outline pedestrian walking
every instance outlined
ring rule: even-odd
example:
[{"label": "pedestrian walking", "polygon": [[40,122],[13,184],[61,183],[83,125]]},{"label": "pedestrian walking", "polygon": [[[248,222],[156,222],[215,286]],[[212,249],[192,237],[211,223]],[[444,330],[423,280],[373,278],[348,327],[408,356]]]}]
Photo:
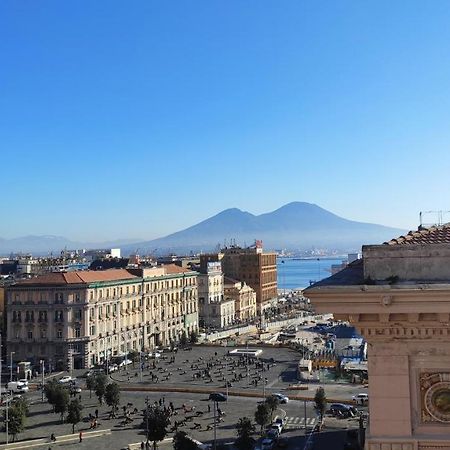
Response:
[{"label": "pedestrian walking", "polygon": [[98,420],[98,409],[96,409],[95,412],[95,416]]},{"label": "pedestrian walking", "polygon": [[141,450],[144,450],[145,448],[145,443],[142,441],[140,446]]},{"label": "pedestrian walking", "polygon": [[52,433],[50,438],[52,442],[55,442],[56,441],[56,437],[55,437],[54,433]]},{"label": "pedestrian walking", "polygon": [[83,434],[81,430],[79,433],[79,442],[81,443],[83,439]]}]

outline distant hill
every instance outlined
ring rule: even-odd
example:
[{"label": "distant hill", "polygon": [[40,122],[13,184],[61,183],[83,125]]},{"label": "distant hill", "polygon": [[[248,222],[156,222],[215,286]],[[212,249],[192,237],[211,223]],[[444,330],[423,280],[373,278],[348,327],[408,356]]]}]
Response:
[{"label": "distant hill", "polygon": [[10,239],[4,239],[0,238],[0,256],[9,256],[10,253],[31,253],[35,255],[46,255],[52,252],[55,256],[65,249],[70,250],[88,248],[114,248],[129,244],[136,241],[136,239],[126,239],[96,243],[76,242],[61,236],[43,235],[31,235]]},{"label": "distant hill", "polygon": [[314,204],[302,202],[292,202],[272,212],[259,215],[255,215],[235,208],[225,210],[216,215],[186,229],[161,238],[122,247],[124,254],[135,251],[138,247],[141,254],[157,249],[157,253],[183,253],[203,251],[210,251],[218,246],[235,239],[238,244],[253,244],[255,239],[263,240],[264,247],[268,249],[306,249],[323,247],[337,249],[344,251],[360,250],[362,244],[381,243],[395,236],[402,234],[404,230],[397,229],[374,224],[351,221],[340,217]]},{"label": "distant hill", "polygon": [[64,248],[71,249],[121,247],[123,256],[133,253],[138,249],[140,254],[153,253],[164,254],[171,253],[207,252],[234,240],[241,245],[252,245],[255,239],[263,240],[265,249],[279,249],[283,248],[301,250],[316,248],[330,248],[345,251],[360,250],[361,244],[377,244],[404,233],[406,231],[380,225],[351,221],[340,217],[314,204],[302,202],[292,202],[272,212],[256,215],[234,208],[225,210],[197,224],[183,230],[158,239],[140,242],[136,239],[125,239],[107,242],[95,243],[75,242],[60,236],[29,236],[13,239],[0,239],[0,255],[6,256],[12,252],[30,252],[37,254],[59,253]]}]

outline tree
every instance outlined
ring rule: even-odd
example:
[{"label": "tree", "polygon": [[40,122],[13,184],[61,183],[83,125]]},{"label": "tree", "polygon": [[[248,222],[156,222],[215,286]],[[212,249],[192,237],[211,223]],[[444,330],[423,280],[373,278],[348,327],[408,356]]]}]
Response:
[{"label": "tree", "polygon": [[75,425],[79,423],[82,419],[81,412],[83,408],[81,404],[78,399],[75,399],[70,402],[68,406],[68,409],[67,422],[72,424],[72,433],[75,433]]},{"label": "tree", "polygon": [[53,400],[54,412],[61,414],[61,421],[64,422],[64,415],[67,411],[70,398],[69,399],[69,394],[68,390],[61,386],[59,386],[55,391]]},{"label": "tree", "polygon": [[273,414],[278,407],[280,402],[278,398],[272,395],[268,397],[267,397],[265,402],[269,408],[270,412],[270,420],[273,420]]},{"label": "tree", "polygon": [[257,408],[255,412],[255,421],[261,428],[261,436],[263,433],[263,429],[269,422],[270,424],[271,411],[267,403],[265,402],[263,403],[258,404]]},{"label": "tree", "polygon": [[197,444],[191,439],[189,437],[186,432],[182,431],[177,431],[179,432],[176,432],[173,438],[173,446],[174,450],[198,450],[199,448]]},{"label": "tree", "polygon": [[192,330],[194,331],[191,331],[189,338],[191,344],[194,344],[198,342],[198,336],[196,332],[196,331]]},{"label": "tree", "polygon": [[118,384],[116,383],[111,383],[106,386],[105,393],[105,400],[108,406],[112,407],[112,411],[116,411],[120,402],[120,389]]},{"label": "tree", "polygon": [[131,350],[128,354],[128,358],[132,361],[133,368],[135,367],[135,363],[140,361],[140,352],[139,352],[135,350]]},{"label": "tree", "polygon": [[92,390],[95,390],[95,378],[91,373],[86,379],[86,387],[89,389],[90,393],[90,399],[92,396]]},{"label": "tree", "polygon": [[321,423],[323,419],[325,413],[327,402],[325,391],[323,387],[319,387],[316,391],[314,399],[315,404],[314,407],[319,417]]},{"label": "tree", "polygon": [[152,405],[148,406],[144,413],[144,422],[147,427],[147,440],[152,441],[154,449],[156,450],[156,446],[158,441],[162,441],[164,439],[168,432],[167,428],[170,422],[168,415],[160,406]]},{"label": "tree", "polygon": [[254,445],[254,439],[250,436],[253,432],[254,428],[252,424],[250,418],[244,417],[239,419],[239,421],[236,425],[237,432],[238,436],[237,440],[235,442],[235,446],[240,450],[251,450]]},{"label": "tree", "polygon": [[13,443],[17,435],[21,433],[24,429],[25,423],[25,416],[22,410],[16,406],[14,406],[9,409],[9,427],[8,431],[13,437]]},{"label": "tree", "polygon": [[185,330],[184,329],[180,337],[180,345],[181,347],[185,347],[188,343],[188,338]]},{"label": "tree", "polygon": [[60,386],[56,381],[57,380],[50,380],[45,384],[44,389],[44,393],[46,397],[49,404],[53,406],[53,410],[55,413],[55,398],[57,390],[61,387]]},{"label": "tree", "polygon": [[102,404],[105,393],[108,380],[107,376],[103,373],[97,373],[95,377],[95,383],[94,387],[95,393],[98,398],[100,404]]},{"label": "tree", "polygon": [[29,402],[26,398],[22,397],[20,397],[20,398],[14,401],[14,407],[18,408],[23,414],[25,418],[29,413]]}]

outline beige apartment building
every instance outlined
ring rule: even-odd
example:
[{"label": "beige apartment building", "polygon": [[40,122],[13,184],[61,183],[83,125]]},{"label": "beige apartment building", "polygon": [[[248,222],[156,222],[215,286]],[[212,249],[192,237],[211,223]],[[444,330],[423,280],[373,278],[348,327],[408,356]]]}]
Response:
[{"label": "beige apartment building", "polygon": [[259,314],[271,305],[277,298],[277,276],[276,253],[264,252],[261,241],[256,241],[254,246],[243,248],[237,246],[233,246],[222,249],[220,253],[200,255],[201,269],[204,269],[207,263],[213,261],[220,261],[222,265],[222,269],[226,277],[245,282],[248,285],[255,291],[256,295],[257,309]]},{"label": "beige apartment building", "polygon": [[237,321],[241,323],[251,321],[256,317],[257,313],[256,298],[256,294],[254,290],[244,282],[231,279],[226,277],[224,283],[224,294],[225,298],[233,299],[235,303],[235,317]]},{"label": "beige apartment building", "polygon": [[76,368],[89,367],[112,356],[121,356],[132,350],[149,350],[158,345],[168,345],[179,340],[184,330],[187,334],[198,331],[197,272],[171,265],[147,269],[114,269],[102,271],[84,271],[48,274],[14,284],[7,289],[7,346],[15,361],[26,360],[36,363],[43,360],[52,366],[64,369],[72,365]]}]

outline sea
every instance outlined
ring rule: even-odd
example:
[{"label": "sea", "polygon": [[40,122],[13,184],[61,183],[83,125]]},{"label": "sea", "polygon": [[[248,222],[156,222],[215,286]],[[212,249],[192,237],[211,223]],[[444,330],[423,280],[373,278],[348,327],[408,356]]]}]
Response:
[{"label": "sea", "polygon": [[346,260],[346,256],[341,258],[316,258],[308,259],[286,258],[277,258],[278,284],[278,289],[285,290],[283,289],[289,290],[309,287],[312,282],[316,282],[328,277],[331,275],[331,266],[337,264],[341,264],[343,260]]}]

